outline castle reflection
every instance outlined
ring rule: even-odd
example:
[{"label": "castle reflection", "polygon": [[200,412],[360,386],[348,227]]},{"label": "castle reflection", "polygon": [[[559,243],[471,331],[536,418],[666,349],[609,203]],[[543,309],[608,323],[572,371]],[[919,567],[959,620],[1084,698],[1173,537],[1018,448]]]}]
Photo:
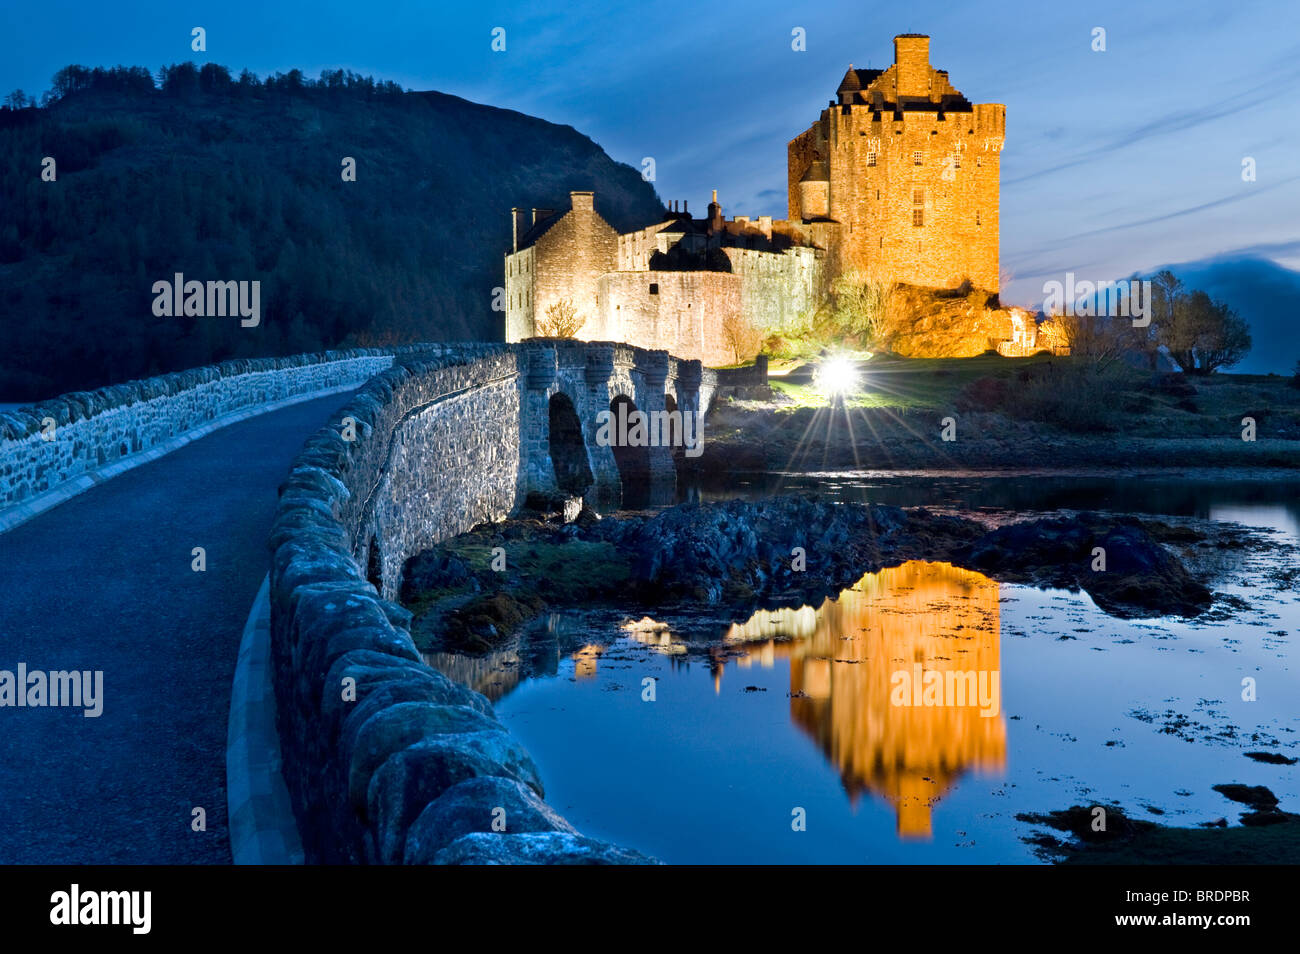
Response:
[{"label": "castle reflection", "polygon": [[738,659],[723,650],[715,653],[714,680],[720,680],[726,663],[771,666],[778,657],[790,660],[791,719],[814,739],[838,770],[848,795],[855,802],[864,790],[877,793],[894,804],[900,835],[927,838],[931,832],[931,807],[966,771],[999,771],[1006,766],[1006,727],[1002,716],[984,717],[974,699],[965,705],[901,706],[891,705],[891,676],[920,664],[925,671],[999,671],[999,594],[997,581],[948,564],[914,561],[865,576],[852,588],[817,607],[762,612],[727,631],[726,644],[750,650]]},{"label": "castle reflection", "polygon": [[[790,719],[816,743],[837,770],[851,802],[870,792],[888,800],[896,810],[898,834],[907,837],[930,837],[932,806],[969,771],[998,772],[1006,767],[1006,727],[996,693],[985,715],[977,698],[966,698],[963,705],[894,705],[891,680],[900,672],[994,674],[1000,672],[999,584],[983,575],[944,563],[911,562],[863,576],[856,585],[817,607],[761,611],[742,624],[733,624],[707,655],[716,693],[720,691],[726,668],[774,667],[780,659],[790,666]],[[578,633],[566,638],[562,617],[553,616],[546,627],[550,638],[474,658],[450,653],[425,653],[426,661],[496,702],[527,678],[558,675],[561,659],[572,659],[575,682],[594,680],[612,647]],[[668,659],[673,671],[689,672],[692,652],[664,623],[644,618],[622,623],[620,635]]]}]

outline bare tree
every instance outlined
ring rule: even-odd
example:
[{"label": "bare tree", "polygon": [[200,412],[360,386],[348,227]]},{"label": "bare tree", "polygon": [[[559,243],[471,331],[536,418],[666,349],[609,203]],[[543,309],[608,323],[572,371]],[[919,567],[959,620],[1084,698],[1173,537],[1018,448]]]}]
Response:
[{"label": "bare tree", "polygon": [[1081,360],[1101,372],[1127,353],[1142,348],[1144,336],[1136,331],[1128,321],[1104,316],[1070,314],[1052,315],[1050,321],[1056,325],[1069,347],[1070,355]]},{"label": "bare tree", "polygon": [[537,333],[540,337],[559,338],[573,338],[586,322],[581,317],[570,299],[565,298],[551,304],[546,310],[545,316],[537,325]]},{"label": "bare tree", "polygon": [[879,341],[885,329],[893,296],[893,285],[873,278],[856,270],[850,270],[835,280],[831,291],[833,320],[840,333],[858,336],[866,344],[873,344]]},{"label": "bare tree", "polygon": [[723,338],[734,355],[735,363],[740,363],[757,355],[763,344],[763,333],[740,311],[727,311],[722,323]]}]

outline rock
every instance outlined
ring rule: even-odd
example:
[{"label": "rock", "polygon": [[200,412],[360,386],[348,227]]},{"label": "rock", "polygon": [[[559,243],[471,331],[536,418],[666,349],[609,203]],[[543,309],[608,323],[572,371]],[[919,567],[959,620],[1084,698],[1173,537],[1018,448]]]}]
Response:
[{"label": "rock", "polygon": [[[1209,591],[1191,576],[1182,563],[1151,536],[1136,519],[1081,513],[1069,518],[1050,518],[1020,522],[995,529],[955,556],[955,562],[1003,580],[1086,590],[1106,613],[1123,617],[1159,615],[1195,616],[1209,607],[1213,598]],[[1098,547],[1105,553],[1105,570],[1092,570]]]},{"label": "rock", "polygon": [[[575,830],[560,816],[544,803],[532,789],[512,778],[490,776],[466,780],[448,789],[422,811],[406,835],[404,862],[408,864],[432,864],[439,852],[463,836],[472,833],[503,834],[554,831],[576,834]],[[505,832],[492,832],[496,808],[504,809]]]},{"label": "rock", "polygon": [[[392,755],[431,736],[450,734],[500,730],[499,724],[469,707],[440,705],[424,702],[408,702],[392,705],[369,717],[355,734],[355,742],[350,746],[342,744],[343,761],[348,767],[348,789],[350,802],[358,815],[365,811],[371,775]],[[349,731],[349,722],[344,723],[345,740]]]},{"label": "rock", "polygon": [[1213,789],[1231,800],[1248,805],[1256,809],[1270,810],[1276,808],[1279,802],[1278,798],[1265,786],[1249,786],[1238,783],[1212,785]]},{"label": "rock", "polygon": [[483,748],[464,745],[465,736],[428,739],[406,748],[387,759],[371,778],[367,794],[367,816],[375,841],[379,864],[397,864],[402,863],[408,829],[429,803],[457,784],[468,779],[505,774],[510,770],[484,754]]},{"label": "rock", "polygon": [[442,865],[500,865],[601,865],[658,864],[656,860],[635,851],[583,836],[561,832],[538,833],[472,833],[458,839],[435,856],[434,863]]}]

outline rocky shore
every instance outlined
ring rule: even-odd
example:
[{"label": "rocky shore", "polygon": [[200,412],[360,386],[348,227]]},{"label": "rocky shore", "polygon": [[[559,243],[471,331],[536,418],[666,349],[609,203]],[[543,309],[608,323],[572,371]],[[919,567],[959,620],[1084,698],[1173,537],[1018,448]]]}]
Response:
[{"label": "rocky shore", "polygon": [[[1224,797],[1245,806],[1240,827],[1229,827],[1226,817],[1206,822],[1195,828],[1172,827],[1129,817],[1119,805],[1104,805],[1105,827],[1097,830],[1097,806],[1078,806],[1043,814],[1022,813],[1016,816],[1021,821],[1047,828],[1026,838],[1043,860],[1063,864],[1191,864],[1214,865],[1241,864],[1293,864],[1300,851],[1300,815],[1280,810],[1278,798],[1266,787],[1232,783],[1212,786]],[[1050,831],[1065,832],[1066,838],[1057,837]]]},{"label": "rocky shore", "polygon": [[839,504],[794,494],[760,500],[681,505],[652,515],[630,515],[600,519],[588,511],[564,525],[559,512],[481,528],[407,561],[402,600],[414,610],[416,642],[464,651],[486,651],[528,620],[551,608],[608,603],[626,607],[696,604],[742,620],[758,609],[813,604],[854,584],[863,574],[912,560],[944,561],[1008,582],[1086,591],[1105,612],[1121,617],[1198,616],[1213,604],[1213,595],[1184,558],[1198,548],[1232,545],[1200,531],[1137,518],[1091,513],[1046,517],[993,527],[972,518],[881,505]]}]

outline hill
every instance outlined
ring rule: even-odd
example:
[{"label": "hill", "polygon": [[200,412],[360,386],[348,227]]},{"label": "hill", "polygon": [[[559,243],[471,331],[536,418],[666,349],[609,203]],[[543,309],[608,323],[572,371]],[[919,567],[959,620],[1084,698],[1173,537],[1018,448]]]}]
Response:
[{"label": "hill", "polygon": [[[510,207],[566,208],[569,190],[596,190],[600,213],[619,230],[636,229],[661,218],[663,205],[635,168],[615,162],[587,137],[567,126],[433,92],[412,92],[340,71],[309,82],[297,71],[260,80],[246,72],[236,79],[221,67],[184,64],[161,70],[157,83],[144,68],[61,70],[44,107],[0,111],[0,330],[7,341],[0,355],[0,401],[26,401],[232,358],[423,340],[499,339],[503,314],[492,310],[494,288],[503,284],[502,255],[510,249]],[[245,329],[237,318],[155,317],[152,285],[179,272],[188,280],[261,281],[261,325]],[[41,181],[42,160],[56,159],[57,180]],[[344,157],[356,159],[356,182],[341,179]]]}]

